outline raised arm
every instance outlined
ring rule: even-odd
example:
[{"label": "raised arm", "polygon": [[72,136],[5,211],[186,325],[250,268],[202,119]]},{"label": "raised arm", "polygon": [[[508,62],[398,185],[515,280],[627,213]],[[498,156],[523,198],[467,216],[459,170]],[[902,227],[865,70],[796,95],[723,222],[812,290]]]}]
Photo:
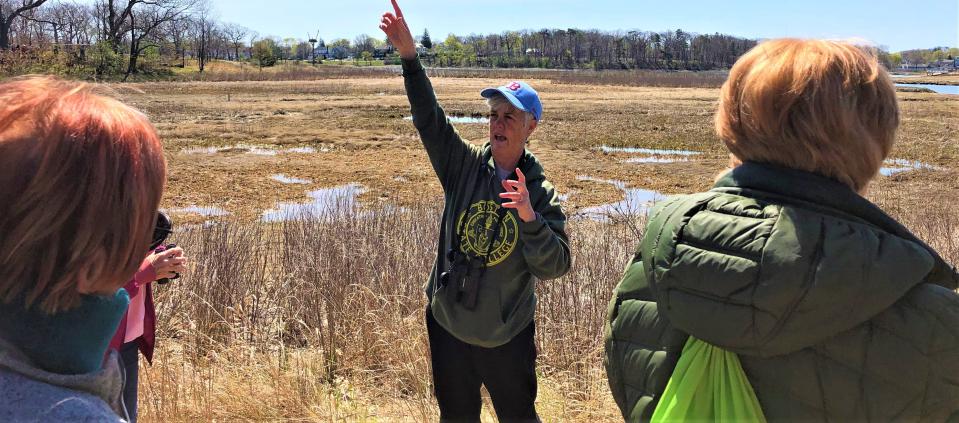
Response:
[{"label": "raised arm", "polygon": [[429,79],[417,57],[415,42],[412,36],[403,14],[396,0],[391,0],[394,12],[387,12],[383,14],[380,27],[401,56],[406,90],[410,104],[413,122],[419,134],[433,167],[445,191],[456,185],[465,163],[471,159],[479,156],[478,149],[463,141],[453,126],[449,123],[443,110],[439,105]]}]

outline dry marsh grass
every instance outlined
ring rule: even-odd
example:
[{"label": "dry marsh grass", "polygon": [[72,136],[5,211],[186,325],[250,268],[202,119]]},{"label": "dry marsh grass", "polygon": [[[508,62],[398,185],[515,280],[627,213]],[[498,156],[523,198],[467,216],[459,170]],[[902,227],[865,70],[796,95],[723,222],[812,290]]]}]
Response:
[{"label": "dry marsh grass", "polygon": [[[718,87],[724,82],[727,73],[723,71],[707,71],[701,72],[679,71],[623,70],[595,71],[591,70],[527,69],[451,68],[428,67],[430,74],[436,77],[453,78],[539,79],[561,84],[589,84],[666,87]],[[177,71],[177,80],[218,82],[231,81],[304,81],[334,79],[380,78],[393,78],[401,72],[400,66],[355,66],[351,64],[332,64],[336,62],[318,65],[296,62],[282,62],[273,67],[259,68],[248,63],[214,61],[209,64],[204,72],[200,74],[195,68]]]},{"label": "dry marsh grass", "polygon": [[[369,420],[435,420],[424,318],[423,283],[431,268],[440,209],[423,208],[402,212],[391,209],[349,212],[336,220],[318,218],[269,224],[232,221],[176,233],[175,241],[190,250],[195,263],[189,278],[157,289],[160,346],[154,366],[144,369],[141,378],[141,411],[144,419],[161,421],[295,419],[364,421]],[[572,229],[574,267],[563,279],[538,283],[537,338],[541,384],[540,410],[546,420],[614,421],[618,413],[607,390],[601,364],[601,333],[608,296],[629,256],[635,235],[627,226],[586,222]]]}]

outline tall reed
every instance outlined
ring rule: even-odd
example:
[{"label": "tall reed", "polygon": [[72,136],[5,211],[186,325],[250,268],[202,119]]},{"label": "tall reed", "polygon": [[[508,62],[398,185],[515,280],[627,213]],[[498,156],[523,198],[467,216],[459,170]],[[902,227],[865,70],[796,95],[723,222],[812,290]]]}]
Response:
[{"label": "tall reed", "polygon": [[[193,261],[191,272],[181,280],[157,288],[158,320],[158,349],[153,367],[144,368],[141,378],[141,414],[146,421],[236,420],[326,420],[349,421],[384,420],[435,421],[438,416],[432,394],[428,348],[424,322],[425,296],[422,289],[435,255],[440,209],[421,207],[414,209],[347,210],[277,223],[226,221],[212,225],[181,228],[173,240],[184,247]],[[602,331],[610,295],[643,232],[645,216],[616,215],[604,223],[574,218],[568,225],[574,263],[569,274],[556,280],[537,282],[538,306],[536,317],[540,381],[540,412],[547,421],[617,421],[620,417],[608,391],[602,360]],[[894,202],[879,192],[878,201],[955,264],[959,257],[959,214],[945,205],[922,207]]]}]

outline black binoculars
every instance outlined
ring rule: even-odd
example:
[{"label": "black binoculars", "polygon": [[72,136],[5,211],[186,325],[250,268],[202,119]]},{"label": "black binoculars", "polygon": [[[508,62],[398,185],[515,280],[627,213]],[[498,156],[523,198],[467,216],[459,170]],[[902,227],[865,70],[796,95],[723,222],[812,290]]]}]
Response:
[{"label": "black binoculars", "polygon": [[473,257],[452,248],[447,253],[447,259],[450,264],[448,270],[439,275],[439,284],[446,287],[451,300],[459,303],[468,310],[474,309],[477,302],[480,281],[485,270],[485,261],[480,258]]},{"label": "black binoculars", "polygon": [[[171,249],[176,247],[176,244],[170,244],[164,245],[165,241],[172,232],[172,221],[164,212],[158,212],[157,221],[154,230],[150,248],[151,252],[161,249],[160,251]],[[164,278],[157,280],[157,283],[162,285],[170,282],[171,280],[178,279],[180,275],[175,273],[175,276],[171,278]]]},{"label": "black binoculars", "polygon": [[159,246],[163,245],[168,236],[172,233],[172,221],[164,212],[158,212],[157,219],[155,226],[149,251],[155,251]]}]

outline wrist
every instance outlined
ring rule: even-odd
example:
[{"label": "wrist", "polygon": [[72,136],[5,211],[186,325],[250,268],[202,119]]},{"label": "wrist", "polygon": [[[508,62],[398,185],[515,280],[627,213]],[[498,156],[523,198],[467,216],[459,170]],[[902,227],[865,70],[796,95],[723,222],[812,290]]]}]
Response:
[{"label": "wrist", "polygon": [[522,209],[518,211],[519,218],[524,222],[528,223],[536,220],[537,217],[535,212],[530,208],[525,208],[527,209]]},{"label": "wrist", "polygon": [[399,51],[400,58],[404,60],[415,60],[417,57],[417,53],[415,49],[414,50],[408,51]]},{"label": "wrist", "polygon": [[144,260],[135,275],[134,279],[138,285],[143,285],[152,282],[157,279],[157,273],[155,268],[150,260]]}]

